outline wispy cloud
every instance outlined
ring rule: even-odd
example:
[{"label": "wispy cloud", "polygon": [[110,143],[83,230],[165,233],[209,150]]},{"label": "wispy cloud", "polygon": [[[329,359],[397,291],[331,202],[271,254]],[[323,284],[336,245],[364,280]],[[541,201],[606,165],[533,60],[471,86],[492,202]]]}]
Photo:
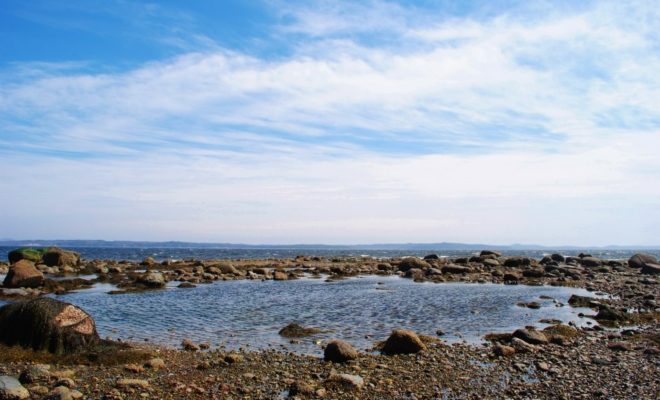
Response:
[{"label": "wispy cloud", "polygon": [[[131,221],[159,210],[151,223],[134,232],[160,238],[177,236],[183,220],[206,221],[181,235],[191,239],[260,241],[310,241],[447,240],[583,242],[587,232],[593,243],[607,241],[650,243],[660,221],[657,184],[660,168],[654,149],[660,148],[660,77],[660,43],[655,28],[660,17],[651,2],[599,2],[577,8],[512,7],[499,14],[470,13],[450,14],[379,1],[358,4],[329,1],[311,8],[303,5],[279,7],[282,21],[270,34],[292,38],[289,54],[276,57],[217,47],[153,62],[122,73],[81,72],[29,64],[20,80],[13,70],[0,76],[0,165],[5,185],[26,174],[41,185],[53,171],[84,186],[60,199],[78,204],[77,211],[92,218],[96,211],[85,204],[106,204],[112,221]],[[44,202],[23,196],[2,202],[18,216],[30,207],[43,208]],[[635,233],[606,233],[604,227],[618,223],[616,213],[632,218],[640,229]],[[583,227],[571,233],[557,227],[541,233],[529,220]],[[518,228],[530,240],[498,231],[498,223]],[[120,238],[127,229],[106,225],[105,232]],[[480,221],[490,218],[489,233],[476,232]],[[585,228],[600,206],[602,222]],[[263,226],[276,226],[279,234]]]}]

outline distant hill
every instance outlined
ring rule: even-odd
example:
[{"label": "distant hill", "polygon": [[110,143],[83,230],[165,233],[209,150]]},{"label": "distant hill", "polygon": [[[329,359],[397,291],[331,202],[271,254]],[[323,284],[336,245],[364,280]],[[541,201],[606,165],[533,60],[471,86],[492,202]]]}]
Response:
[{"label": "distant hill", "polygon": [[46,240],[37,239],[33,240],[0,240],[0,246],[13,247],[25,247],[30,246],[37,247],[54,246],[78,248],[167,248],[179,249],[183,248],[198,249],[293,249],[308,250],[312,249],[321,250],[446,250],[480,250],[484,249],[501,250],[529,250],[558,249],[569,250],[592,249],[615,250],[660,250],[660,246],[620,246],[616,245],[606,246],[548,246],[532,244],[522,244],[500,245],[442,242],[436,243],[397,243],[375,244],[337,245],[313,244],[296,244],[284,245],[262,244],[257,245],[234,243],[205,243],[170,241],[163,242],[133,241],[78,240]]}]

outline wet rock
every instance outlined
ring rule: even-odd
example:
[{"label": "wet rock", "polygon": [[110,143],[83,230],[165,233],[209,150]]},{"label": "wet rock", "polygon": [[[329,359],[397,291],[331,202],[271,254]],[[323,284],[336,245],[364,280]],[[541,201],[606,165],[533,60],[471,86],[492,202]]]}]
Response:
[{"label": "wet rock", "polygon": [[36,288],[42,286],[44,282],[44,277],[42,272],[37,269],[31,261],[25,260],[20,260],[10,267],[2,285],[8,288]]},{"label": "wet rock", "polygon": [[386,341],[382,349],[382,353],[390,355],[399,354],[406,354],[417,353],[426,349],[426,347],[416,333],[410,330],[403,329],[399,329],[392,332],[392,333]]},{"label": "wet rock", "polygon": [[19,400],[26,399],[30,397],[28,390],[24,387],[21,384],[18,380],[12,377],[8,376],[0,376],[0,400]]},{"label": "wet rock", "polygon": [[431,267],[427,262],[416,257],[408,257],[401,260],[398,266],[399,271],[406,272],[411,269],[415,268],[422,269],[426,269]]},{"label": "wet rock", "polygon": [[503,277],[503,279],[504,283],[511,284],[517,284],[521,278],[518,274],[512,273],[505,273]]},{"label": "wet rock", "polygon": [[97,343],[99,338],[93,318],[83,310],[74,305],[46,297],[24,302],[11,304],[0,307],[0,342],[9,345],[20,345],[38,350],[44,350],[59,354],[73,352]]},{"label": "wet rock", "polygon": [[166,281],[162,273],[158,272],[147,272],[139,277],[136,282],[150,288],[154,289],[166,287]]},{"label": "wet rock", "polygon": [[50,267],[56,266],[59,267],[67,265],[72,266],[76,266],[80,264],[80,254],[75,252],[65,250],[55,247],[50,248],[43,254],[42,259],[43,263]]},{"label": "wet rock", "polygon": [[352,360],[357,359],[359,354],[353,346],[347,342],[340,340],[336,339],[329,342],[326,346],[324,350],[324,360],[333,362],[342,363]]},{"label": "wet rock", "polygon": [[429,254],[423,257],[424,262],[425,261],[434,260],[438,260],[441,258],[436,254]]},{"label": "wet rock", "polygon": [[580,264],[584,266],[585,267],[592,268],[601,266],[603,264],[602,260],[599,259],[594,257],[588,256],[586,257],[582,257],[580,260]]},{"label": "wet rock", "polygon": [[639,269],[643,267],[645,263],[651,263],[653,264],[658,262],[656,258],[652,255],[644,253],[637,253],[631,257],[628,261],[628,266],[631,268],[635,268]]},{"label": "wet rock", "polygon": [[194,288],[198,287],[196,285],[189,282],[182,282],[176,287],[181,288]]},{"label": "wet rock", "polygon": [[513,337],[518,338],[530,344],[538,345],[541,344],[548,344],[548,339],[543,333],[533,329],[522,328],[517,330],[513,332]]},{"label": "wet rock", "polygon": [[624,342],[612,342],[608,344],[608,348],[611,350],[616,351],[630,351],[632,350],[632,346],[628,343]]},{"label": "wet rock", "polygon": [[299,337],[304,337],[316,334],[321,332],[321,330],[317,328],[305,327],[299,324],[295,323],[291,323],[283,328],[278,332],[280,336],[292,338]]},{"label": "wet rock", "polygon": [[568,302],[571,306],[576,307],[593,307],[598,304],[597,299],[590,297],[577,295],[573,295],[569,298]]},{"label": "wet rock", "polygon": [[540,348],[523,340],[517,337],[515,337],[511,339],[511,344],[514,349],[518,352],[523,353],[534,353],[538,351],[539,349]]},{"label": "wet rock", "polygon": [[522,273],[524,277],[533,278],[540,278],[544,276],[546,272],[542,269],[538,268],[530,268],[532,269],[527,269],[522,271]]},{"label": "wet rock", "polygon": [[504,266],[507,267],[518,268],[522,266],[528,266],[532,264],[532,260],[530,258],[517,256],[518,257],[511,257],[507,258],[504,262]]}]

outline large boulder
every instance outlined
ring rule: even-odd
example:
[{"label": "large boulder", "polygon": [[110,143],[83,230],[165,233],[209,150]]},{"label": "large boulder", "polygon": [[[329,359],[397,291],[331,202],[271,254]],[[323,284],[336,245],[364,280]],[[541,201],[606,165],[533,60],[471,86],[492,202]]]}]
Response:
[{"label": "large boulder", "polygon": [[429,263],[416,257],[407,257],[399,262],[398,269],[403,272],[407,272],[409,270],[414,268],[423,269],[427,269],[431,267]]},{"label": "large boulder", "polygon": [[15,288],[24,287],[35,288],[44,284],[44,277],[42,272],[38,270],[32,262],[25,259],[21,259],[10,267],[2,286],[9,288]]},{"label": "large boulder", "polygon": [[137,278],[137,283],[141,284],[149,288],[155,289],[162,288],[166,286],[166,282],[165,278],[163,274],[159,272],[148,272]]},{"label": "large boulder", "polygon": [[382,351],[385,354],[391,355],[398,354],[408,354],[417,353],[426,349],[426,347],[416,333],[410,330],[402,329],[394,330],[383,346]]},{"label": "large boulder", "polygon": [[42,259],[43,263],[50,267],[57,266],[76,266],[80,264],[80,254],[75,252],[69,251],[64,250],[56,247],[51,247],[43,254]]},{"label": "large boulder", "polygon": [[0,308],[0,342],[10,346],[19,345],[39,351],[48,351],[52,353],[61,354],[75,352],[98,342],[99,338],[93,318],[77,306],[50,298],[43,297],[33,300],[5,305]]},{"label": "large boulder", "polygon": [[339,363],[343,363],[352,360],[357,359],[359,354],[353,346],[347,342],[340,340],[335,339],[329,342],[326,346],[324,350],[324,360]]},{"label": "large boulder", "polygon": [[40,261],[43,254],[48,250],[45,248],[21,248],[10,251],[8,254],[8,260],[11,265],[21,260],[28,260],[36,263]]},{"label": "large boulder", "polygon": [[637,253],[631,257],[628,261],[628,266],[632,268],[638,268],[638,269],[643,267],[645,263],[658,263],[657,258],[652,255],[644,253]]}]

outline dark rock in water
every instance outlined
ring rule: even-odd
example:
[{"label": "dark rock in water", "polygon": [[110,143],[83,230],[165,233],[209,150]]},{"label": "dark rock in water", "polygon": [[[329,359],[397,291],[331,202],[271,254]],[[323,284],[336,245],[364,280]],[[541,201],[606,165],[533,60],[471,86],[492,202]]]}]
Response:
[{"label": "dark rock in water", "polygon": [[548,339],[543,333],[533,329],[528,329],[525,328],[514,331],[513,336],[522,340],[530,344],[548,344]]},{"label": "dark rock in water", "polygon": [[21,248],[10,251],[8,254],[8,260],[11,265],[21,260],[28,260],[36,263],[40,261],[43,253],[47,251],[47,248]]},{"label": "dark rock in water", "polygon": [[56,247],[52,247],[45,252],[42,257],[42,261],[47,265],[51,267],[54,266],[63,266],[67,265],[72,266],[76,266],[80,264],[80,254],[75,252],[69,251],[64,250]]},{"label": "dark rock in water", "polygon": [[520,279],[520,277],[518,274],[512,273],[505,273],[503,277],[503,278],[504,283],[513,284],[517,284]]},{"label": "dark rock in water", "polygon": [[321,332],[321,330],[317,328],[302,327],[302,325],[295,323],[291,323],[283,328],[278,332],[280,336],[287,337],[303,337],[313,335]]},{"label": "dark rock in water", "polygon": [[166,286],[166,282],[164,277],[162,273],[156,272],[147,272],[141,276],[137,279],[137,283],[139,283],[149,288],[162,288]]},{"label": "dark rock in water", "polygon": [[34,300],[6,305],[0,308],[0,342],[10,346],[19,345],[41,351],[48,351],[52,353],[61,354],[72,352],[82,349],[98,342],[99,338],[93,318],[77,306],[49,298],[39,298]]},{"label": "dark rock in water", "polygon": [[398,268],[400,271],[405,272],[413,268],[425,269],[430,268],[430,265],[426,262],[418,258],[414,257],[409,257],[400,261]]},{"label": "dark rock in water", "polygon": [[2,286],[9,288],[15,288],[24,287],[35,288],[44,284],[44,277],[42,272],[35,268],[34,264],[30,261],[25,259],[20,260],[10,267]]},{"label": "dark rock in water", "polygon": [[422,259],[427,260],[437,260],[441,258],[436,254],[428,254]]},{"label": "dark rock in water", "polygon": [[189,282],[182,282],[176,287],[181,288],[195,288],[196,286],[196,285]]},{"label": "dark rock in water", "polygon": [[329,342],[325,348],[324,353],[324,360],[334,362],[341,363],[356,359],[357,359],[359,354],[352,345],[347,342],[340,340],[335,339]]},{"label": "dark rock in water", "polygon": [[587,253],[583,253],[581,252],[578,256],[579,258],[592,257],[592,255]]},{"label": "dark rock in water", "polygon": [[645,263],[640,272],[643,274],[647,274],[654,275],[660,274],[660,264],[654,263]]},{"label": "dark rock in water", "polygon": [[417,353],[426,349],[426,347],[416,333],[410,330],[403,329],[399,329],[392,332],[382,348],[382,352],[389,355],[400,354],[408,354]]},{"label": "dark rock in water", "polygon": [[638,268],[638,269],[643,267],[645,263],[658,263],[657,259],[652,255],[644,253],[637,253],[631,257],[628,261],[628,266],[632,268]]}]

